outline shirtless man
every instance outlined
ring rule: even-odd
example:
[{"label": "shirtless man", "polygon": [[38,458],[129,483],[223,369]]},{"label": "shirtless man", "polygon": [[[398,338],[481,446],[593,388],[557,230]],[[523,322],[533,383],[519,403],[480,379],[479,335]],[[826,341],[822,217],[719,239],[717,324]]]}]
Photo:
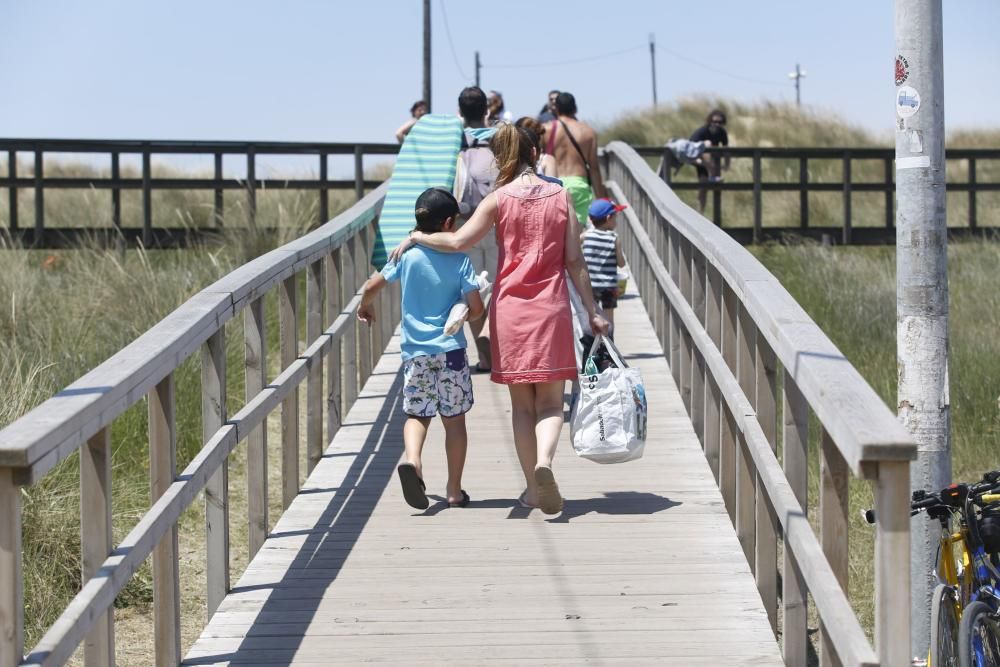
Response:
[{"label": "shirtless man", "polygon": [[[600,198],[607,197],[599,167],[597,153],[597,134],[590,126],[576,118],[577,108],[574,95],[562,91],[555,99],[556,120],[548,124],[548,141],[547,152],[554,157],[556,165],[556,174],[572,197],[579,222],[583,227],[587,224],[589,207],[594,197]],[[580,150],[574,144],[567,132],[573,137]]]}]

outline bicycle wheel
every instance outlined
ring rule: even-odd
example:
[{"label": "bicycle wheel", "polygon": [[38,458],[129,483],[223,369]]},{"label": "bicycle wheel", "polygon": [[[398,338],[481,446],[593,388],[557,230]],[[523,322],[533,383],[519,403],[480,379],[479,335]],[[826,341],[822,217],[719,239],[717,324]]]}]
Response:
[{"label": "bicycle wheel", "polygon": [[929,667],[959,667],[958,646],[959,622],[954,591],[951,587],[943,584],[938,584],[934,591],[932,599],[931,618],[930,656]]},{"label": "bicycle wheel", "polygon": [[968,605],[963,612],[959,627],[959,654],[961,667],[1000,667],[1000,629],[997,624],[997,619],[989,606],[985,603],[977,600]]}]

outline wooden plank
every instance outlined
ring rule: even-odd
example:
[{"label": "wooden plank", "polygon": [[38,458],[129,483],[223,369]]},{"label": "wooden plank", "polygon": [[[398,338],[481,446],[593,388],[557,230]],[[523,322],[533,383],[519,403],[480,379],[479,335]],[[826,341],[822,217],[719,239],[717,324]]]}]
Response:
[{"label": "wooden plank", "polygon": [[0,584],[0,657],[0,665],[14,665],[19,663],[23,655],[23,578],[21,562],[22,553],[21,544],[22,535],[21,516],[21,490],[15,485],[13,471],[8,468],[0,467]]},{"label": "wooden plank", "polygon": [[[212,616],[230,589],[228,465],[222,465],[210,478],[205,488],[206,530],[206,576],[207,580],[206,597],[208,618]],[[208,442],[226,422],[226,368],[225,331],[223,327],[207,340],[202,350],[202,428],[203,442]]]},{"label": "wooden plank", "polygon": [[[796,386],[790,373],[785,369],[783,384],[783,429],[782,440],[783,470],[800,508],[801,516],[807,516],[808,482],[808,405]],[[782,603],[783,611],[782,646],[786,664],[806,664],[808,639],[807,630],[807,592],[800,568],[796,564],[791,546],[786,537],[783,553]]]},{"label": "wooden plank", "polygon": [[[171,667],[180,661],[180,600],[178,554],[178,534],[175,521],[170,523],[152,553],[152,562],[155,658],[157,667]],[[151,501],[155,505],[172,485],[176,475],[176,410],[174,378],[172,374],[161,381],[149,395],[148,406],[149,416]]]},{"label": "wooden plank", "polygon": [[[705,376],[706,388],[705,423],[703,439],[705,454],[717,482],[720,482],[721,397],[716,383],[706,368]],[[710,265],[706,265],[706,294],[705,329],[716,348],[722,350],[722,279],[717,270]]]},{"label": "wooden plank", "polygon": [[762,220],[762,176],[761,153],[755,150],[752,157],[753,205],[753,242],[757,243],[761,242],[763,225]]},{"label": "wooden plank", "polygon": [[[360,325],[357,332],[358,348],[358,364],[359,386],[364,386],[372,372],[372,350],[371,327],[364,325]],[[368,275],[370,252],[369,238],[371,228],[367,227],[359,233],[354,245],[355,254],[354,258],[355,276],[359,289]]]},{"label": "wooden plank", "polygon": [[843,226],[842,243],[845,245],[851,245],[852,227],[852,196],[851,169],[852,163],[849,150],[845,152],[842,162],[843,166],[843,191],[842,195],[843,205]]},{"label": "wooden plank", "polygon": [[[298,394],[297,390],[290,393],[282,403],[281,424],[282,448],[282,507],[287,510],[299,491],[299,451]],[[297,296],[297,277],[293,275],[282,282],[278,290],[279,317],[280,361],[282,370],[288,368],[298,356],[298,319]]]},{"label": "wooden plank", "polygon": [[[251,430],[247,438],[247,489],[249,554],[252,559],[266,540],[268,529],[268,476],[267,421],[266,415],[259,425]],[[264,303],[263,297],[250,302],[244,313],[245,363],[245,394],[248,401],[261,392],[267,382],[267,352]]]},{"label": "wooden plank", "polygon": [[[89,439],[87,445],[81,449],[80,468],[80,494],[82,583],[84,584],[99,572],[101,566],[112,550],[112,512],[111,441],[109,428],[104,428]],[[95,620],[93,628],[84,641],[84,661],[87,666],[102,667],[114,664],[114,613],[110,610]]]},{"label": "wooden plank", "polygon": [[[19,229],[18,216],[18,188],[12,184],[8,189],[8,230],[13,233]],[[13,179],[17,178],[17,150],[8,150],[8,174],[9,178]]]},{"label": "wooden plank", "polygon": [[[848,494],[847,465],[828,433],[824,429],[821,435],[820,494],[819,506],[821,535],[821,543],[826,557],[841,589],[846,593],[848,586],[849,551],[848,546]],[[842,664],[830,639],[827,624],[820,622],[821,646],[820,662],[822,666]]]},{"label": "wooden plank", "polygon": [[[359,386],[357,364],[357,333],[359,324],[355,318],[347,329],[342,340],[343,358],[343,392],[344,416],[348,413],[355,402],[358,395]],[[343,277],[345,299],[358,291],[358,273],[355,268],[356,240],[353,236],[345,244],[342,257],[344,262]]]},{"label": "wooden plank", "polygon": [[[323,432],[323,366],[321,357],[310,363],[306,391],[306,435],[307,469],[310,473],[321,458],[324,447]],[[323,304],[324,300],[323,289],[324,285],[323,264],[322,260],[317,260],[306,270],[306,299],[307,303],[306,322],[306,339],[311,346],[323,333]]]}]

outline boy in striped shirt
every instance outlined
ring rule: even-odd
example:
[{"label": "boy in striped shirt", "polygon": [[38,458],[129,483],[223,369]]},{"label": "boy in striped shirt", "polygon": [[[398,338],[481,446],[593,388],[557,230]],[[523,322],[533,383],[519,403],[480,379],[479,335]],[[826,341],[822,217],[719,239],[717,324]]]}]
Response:
[{"label": "boy in striped shirt", "polygon": [[609,199],[601,198],[593,201],[589,208],[589,219],[593,227],[581,235],[582,250],[587,265],[595,301],[601,304],[605,317],[610,323],[614,324],[614,310],[617,306],[618,294],[617,268],[626,266],[619,239],[615,230],[616,226],[615,214],[627,207],[623,205],[618,205]]}]

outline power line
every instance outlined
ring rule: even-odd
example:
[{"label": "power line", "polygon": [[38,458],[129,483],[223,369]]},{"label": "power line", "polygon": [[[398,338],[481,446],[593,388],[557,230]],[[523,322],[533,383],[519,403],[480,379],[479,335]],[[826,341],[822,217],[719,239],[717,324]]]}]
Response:
[{"label": "power line", "polygon": [[450,52],[452,56],[454,65],[464,80],[470,80],[470,78],[462,68],[459,62],[452,38],[450,33],[450,29],[445,8],[444,0],[440,0],[440,5]]},{"label": "power line", "polygon": [[599,60],[629,53],[641,50],[646,50],[649,46],[644,45],[592,56],[569,60],[543,63],[504,64],[498,65],[489,65],[483,64],[483,68],[498,69],[512,69],[537,68],[569,65]]},{"label": "power line", "polygon": [[782,86],[785,84],[775,81],[758,79],[744,76],[727,71],[707,64],[670,50],[661,46],[660,49],[670,55],[678,59],[721,75],[736,79],[758,84],[772,86]]}]

